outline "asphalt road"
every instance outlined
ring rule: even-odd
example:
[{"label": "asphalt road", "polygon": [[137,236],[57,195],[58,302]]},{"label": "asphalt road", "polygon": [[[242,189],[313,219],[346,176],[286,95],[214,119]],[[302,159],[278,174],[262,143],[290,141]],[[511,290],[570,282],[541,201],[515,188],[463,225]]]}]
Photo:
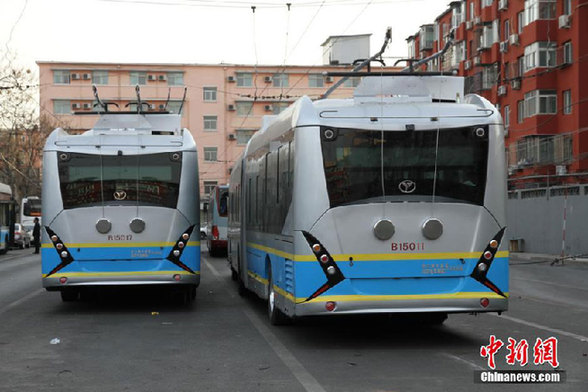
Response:
[{"label": "asphalt road", "polygon": [[[102,293],[82,302],[62,303],[59,294],[42,291],[40,280],[40,258],[27,249],[0,256],[0,391],[379,391],[588,391],[588,263],[568,263],[562,266],[550,266],[548,260],[512,260],[510,310],[502,315],[453,315],[440,327],[403,323],[383,317],[333,317],[302,319],[292,326],[272,327],[267,320],[264,302],[252,297],[239,298],[225,260],[204,255],[202,279],[195,304],[187,307],[173,304],[160,290]],[[530,342],[529,364],[524,367],[505,364],[506,347],[496,354],[497,369],[520,370],[547,370],[551,365],[533,365],[533,346],[537,338],[557,337],[560,369],[566,371],[566,382],[557,384],[500,384],[486,385],[474,383],[474,371],[488,370],[487,359],[480,356],[480,347],[489,344],[490,334],[506,343],[509,337]]]}]

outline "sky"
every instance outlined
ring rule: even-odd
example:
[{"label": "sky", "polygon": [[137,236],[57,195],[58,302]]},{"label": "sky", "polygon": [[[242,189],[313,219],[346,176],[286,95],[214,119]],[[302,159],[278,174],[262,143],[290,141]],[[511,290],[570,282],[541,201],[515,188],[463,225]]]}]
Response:
[{"label": "sky", "polygon": [[[262,0],[258,1],[230,0],[0,0],[0,54],[10,49],[20,64],[36,69],[34,62],[38,60],[82,62],[240,64],[287,65],[322,65],[322,43],[331,35],[371,34],[370,52],[375,53],[382,47],[387,26],[392,26],[392,42],[385,53],[388,65],[393,65],[394,57],[407,57],[406,38],[417,32],[420,25],[430,23],[447,8],[449,0]],[[291,3],[289,11],[286,3]]]}]

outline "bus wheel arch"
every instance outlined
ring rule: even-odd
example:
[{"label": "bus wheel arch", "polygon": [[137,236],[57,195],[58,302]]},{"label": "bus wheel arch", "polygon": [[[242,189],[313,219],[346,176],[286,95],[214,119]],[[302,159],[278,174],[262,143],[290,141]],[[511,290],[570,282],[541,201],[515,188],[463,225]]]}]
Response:
[{"label": "bus wheel arch", "polygon": [[277,292],[275,292],[271,264],[268,256],[268,260],[266,260],[266,264],[268,281],[267,294],[267,301],[268,317],[271,324],[276,326],[280,325],[284,325],[291,324],[292,319],[280,310],[276,305]]}]

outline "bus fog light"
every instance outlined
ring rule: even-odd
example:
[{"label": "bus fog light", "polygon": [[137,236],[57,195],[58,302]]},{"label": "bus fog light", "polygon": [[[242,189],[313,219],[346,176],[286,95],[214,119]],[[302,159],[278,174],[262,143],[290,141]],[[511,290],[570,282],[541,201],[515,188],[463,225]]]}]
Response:
[{"label": "bus fog light", "polygon": [[183,249],[185,245],[183,241],[182,243],[181,240],[178,244],[178,248],[182,249],[182,247]]},{"label": "bus fog light", "polygon": [[319,252],[321,250],[321,246],[319,244],[315,244],[312,246],[312,250],[315,252]]},{"label": "bus fog light", "polygon": [[482,298],[480,301],[481,306],[485,308],[489,306],[489,299],[487,298]]},{"label": "bus fog light", "polygon": [[329,261],[329,257],[325,254],[324,254],[320,257],[320,261],[323,263],[327,263]]},{"label": "bus fog light", "polygon": [[62,251],[61,253],[61,257],[63,258],[67,258],[68,256],[68,252],[66,251]]},{"label": "bus fog light", "polygon": [[181,276],[180,274],[177,274],[173,275],[173,277],[175,281],[179,281],[181,280]]},{"label": "bus fog light", "polygon": [[56,235],[52,235],[51,238],[51,239],[53,242],[57,242],[58,241],[58,237]]},{"label": "bus fog light", "polygon": [[57,250],[62,250],[63,248],[63,244],[61,243],[57,243],[55,246]]},{"label": "bus fog light", "polygon": [[480,263],[477,268],[481,272],[485,272],[487,269],[488,268],[486,264],[482,263]]},{"label": "bus fog light", "polygon": [[182,236],[182,238],[185,242],[186,241],[189,239],[189,235],[188,233],[184,233]]},{"label": "bus fog light", "polygon": [[335,310],[337,305],[336,302],[332,301],[329,301],[325,303],[325,309],[330,312]]},{"label": "bus fog light", "polygon": [[327,269],[327,273],[330,275],[334,275],[336,271],[335,267],[331,266],[330,265]]},{"label": "bus fog light", "polygon": [[494,240],[493,239],[490,243],[490,247],[494,249],[496,249],[498,246],[498,241]]},{"label": "bus fog light", "polygon": [[174,249],[173,254],[175,257],[179,257],[180,256],[180,252],[179,250],[175,250]]},{"label": "bus fog light", "polygon": [[484,252],[483,256],[486,260],[490,260],[492,257],[492,253],[489,251],[485,251],[487,252]]},{"label": "bus fog light", "polygon": [[61,284],[65,284],[67,281],[68,280],[67,277],[60,277],[59,281]]}]

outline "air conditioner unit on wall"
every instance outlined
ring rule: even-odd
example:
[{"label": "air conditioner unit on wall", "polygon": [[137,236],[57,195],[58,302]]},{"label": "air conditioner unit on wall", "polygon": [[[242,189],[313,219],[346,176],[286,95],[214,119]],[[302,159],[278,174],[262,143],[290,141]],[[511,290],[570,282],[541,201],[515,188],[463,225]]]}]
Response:
[{"label": "air conditioner unit on wall", "polygon": [[329,83],[333,83],[334,81],[334,77],[332,76],[328,76],[325,78],[325,82]]},{"label": "air conditioner unit on wall", "polygon": [[148,80],[151,81],[152,81],[156,80],[156,76],[151,74],[148,75]]},{"label": "air conditioner unit on wall", "polygon": [[78,103],[74,103],[70,106],[73,107],[71,108],[75,110],[80,109],[81,105]]},{"label": "air conditioner unit on wall", "polygon": [[75,73],[71,74],[71,79],[74,80],[79,80],[80,78],[80,74],[78,73]]},{"label": "air conditioner unit on wall", "polygon": [[504,42],[500,42],[500,52],[505,53],[508,51],[508,41],[502,41]]},{"label": "air conditioner unit on wall", "polygon": [[233,83],[236,80],[234,76],[230,75],[228,76],[227,77],[227,82]]},{"label": "air conditioner unit on wall", "polygon": [[228,135],[228,139],[231,140],[236,140],[236,138],[235,134],[231,134],[233,133],[229,134]]},{"label": "air conditioner unit on wall", "polygon": [[264,80],[266,83],[271,83],[273,80],[271,76],[266,76],[265,75]]},{"label": "air conditioner unit on wall", "polygon": [[471,21],[466,21],[466,29],[470,30],[471,28],[472,30],[473,25],[473,21],[469,20]]},{"label": "air conditioner unit on wall", "polygon": [[83,105],[83,109],[91,109],[92,105],[91,103],[84,103]]},{"label": "air conditioner unit on wall", "polygon": [[511,81],[511,86],[513,90],[520,90],[521,86],[521,80],[519,79],[515,79]]},{"label": "air conditioner unit on wall", "polygon": [[472,62],[470,60],[466,60],[464,63],[464,70],[470,70],[472,66]]},{"label": "air conditioner unit on wall", "polygon": [[228,104],[227,106],[227,110],[230,111],[235,111],[236,109],[234,104]]},{"label": "air conditioner unit on wall", "polygon": [[481,60],[480,56],[475,56],[473,61],[474,63],[474,65],[479,65],[481,64]]},{"label": "air conditioner unit on wall", "polygon": [[479,25],[481,22],[481,20],[479,16],[475,16],[477,17],[474,17],[473,21],[474,25]]},{"label": "air conditioner unit on wall", "polygon": [[159,81],[166,81],[167,79],[166,75],[159,75],[158,77]]},{"label": "air conditioner unit on wall", "polygon": [[503,85],[498,87],[498,95],[501,96],[506,95],[507,91],[507,86],[505,85]]},{"label": "air conditioner unit on wall", "polygon": [[499,11],[506,10],[508,7],[508,0],[500,0],[499,3],[498,9]]},{"label": "air conditioner unit on wall", "polygon": [[509,41],[511,45],[519,45],[519,35],[517,34],[511,34],[509,38]]},{"label": "air conditioner unit on wall", "polygon": [[85,73],[82,75],[82,79],[85,80],[89,80],[91,79],[91,75],[89,73]]},{"label": "air conditioner unit on wall", "polygon": [[270,104],[264,106],[265,111],[273,111],[273,106]]},{"label": "air conditioner unit on wall", "polygon": [[570,28],[570,15],[564,14],[560,16],[559,17],[558,21],[559,27],[560,29],[565,28]]}]

